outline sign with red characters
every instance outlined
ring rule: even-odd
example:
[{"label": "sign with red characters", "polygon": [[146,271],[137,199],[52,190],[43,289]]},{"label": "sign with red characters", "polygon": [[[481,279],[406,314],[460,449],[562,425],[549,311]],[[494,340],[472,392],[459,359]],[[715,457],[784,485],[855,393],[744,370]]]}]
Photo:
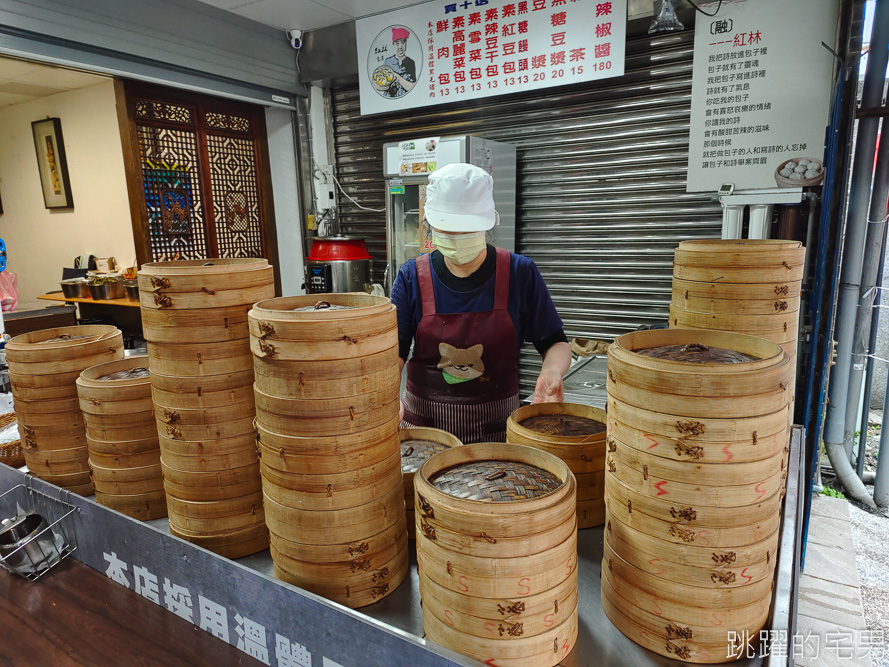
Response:
[{"label": "sign with red characters", "polygon": [[367,115],[538,89],[623,75],[624,70],[627,0],[463,0],[459,2],[436,0],[356,21],[361,113]]}]

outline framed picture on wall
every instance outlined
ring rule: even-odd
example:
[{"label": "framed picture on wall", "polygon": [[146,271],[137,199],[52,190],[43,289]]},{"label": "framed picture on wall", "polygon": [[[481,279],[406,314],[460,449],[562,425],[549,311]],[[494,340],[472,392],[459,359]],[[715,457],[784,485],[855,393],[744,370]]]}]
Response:
[{"label": "framed picture on wall", "polygon": [[73,201],[68,173],[60,118],[47,118],[46,119],[32,122],[32,131],[34,139],[39,172],[43,191],[43,195],[46,208],[73,208]]}]

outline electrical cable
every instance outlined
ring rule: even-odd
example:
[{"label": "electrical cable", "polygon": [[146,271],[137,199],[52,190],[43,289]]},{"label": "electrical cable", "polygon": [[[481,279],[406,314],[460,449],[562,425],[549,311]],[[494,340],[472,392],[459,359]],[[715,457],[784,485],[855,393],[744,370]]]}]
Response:
[{"label": "electrical cable", "polygon": [[[332,177],[341,194],[354,204],[357,208],[370,212],[385,213],[387,209],[375,209],[363,206],[346,192],[333,172],[331,171],[329,175]],[[321,170],[320,166],[313,156],[312,160],[317,170]]]},{"label": "electrical cable", "polygon": [[690,5],[696,10],[706,16],[711,17],[715,17],[718,13],[721,8],[722,2],[724,0],[719,0],[719,3],[715,11],[711,14],[703,11],[696,3],[691,0],[687,0]]}]

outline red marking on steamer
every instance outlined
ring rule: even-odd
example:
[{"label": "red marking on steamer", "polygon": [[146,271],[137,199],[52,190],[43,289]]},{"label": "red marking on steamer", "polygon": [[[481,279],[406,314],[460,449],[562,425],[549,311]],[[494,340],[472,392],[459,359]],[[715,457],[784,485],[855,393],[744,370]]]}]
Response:
[{"label": "red marking on steamer", "polygon": [[454,624],[452,617],[452,613],[451,611],[446,609],[444,611],[446,618],[447,623],[451,626],[452,626],[453,628]]},{"label": "red marking on steamer", "polygon": [[714,627],[718,627],[722,626],[724,622],[722,616],[719,612],[715,612],[712,614],[712,618],[711,625]]},{"label": "red marking on steamer", "polygon": [[551,614],[547,614],[544,618],[544,623],[545,627],[549,628],[553,626],[554,624],[554,613],[549,613]]},{"label": "red marking on steamer", "polygon": [[731,461],[734,457],[734,455],[729,452],[730,447],[732,446],[731,444],[727,444],[722,450],[723,452],[726,456],[725,460],[726,462]]},{"label": "red marking on steamer", "polygon": [[485,622],[484,627],[488,633],[492,636],[497,636],[497,625],[492,622]]},{"label": "red marking on steamer", "polygon": [[[657,558],[653,558],[648,561],[650,565],[654,566],[655,563],[660,561],[661,559]],[[652,571],[652,574],[659,575],[663,573],[661,570],[657,569],[654,571]]]},{"label": "red marking on steamer", "polygon": [[654,485],[658,490],[656,496],[665,495],[669,493],[668,491],[663,489],[663,486],[667,484],[667,480],[662,480]]},{"label": "red marking on steamer", "polygon": [[741,573],[741,577],[747,580],[747,584],[751,582],[753,578],[752,576],[746,574],[748,569],[749,568],[744,568]]},{"label": "red marking on steamer", "polygon": [[564,658],[568,653],[570,649],[569,639],[566,639],[563,644],[563,649],[562,658]]},{"label": "red marking on steamer", "polygon": [[660,443],[650,435],[648,434],[643,434],[643,437],[653,443],[653,444],[648,447],[647,449],[649,450],[654,448],[657,447]]},{"label": "red marking on steamer", "polygon": [[761,482],[754,487],[754,491],[758,492],[758,495],[756,499],[757,501],[761,499],[765,495],[766,491],[762,489],[761,490],[762,485],[766,482]]},{"label": "red marking on steamer", "polygon": [[529,583],[530,583],[530,579],[526,577],[521,579],[520,579],[518,583],[519,591],[521,594],[528,595],[530,594],[531,590]]},{"label": "red marking on steamer", "polygon": [[494,661],[494,658],[490,658],[484,662],[485,665],[489,665],[491,667],[498,667]]},{"label": "red marking on steamer", "polygon": [[654,613],[659,616],[663,616],[663,611],[658,602],[657,597],[653,602],[654,606],[656,610]]},{"label": "red marking on steamer", "polygon": [[466,583],[466,576],[462,574],[459,578],[459,587],[462,592],[469,592],[469,589],[467,584]]},{"label": "red marking on steamer", "polygon": [[708,536],[711,535],[711,531],[707,530],[699,530],[697,533],[697,538],[701,545],[706,546],[710,546],[710,541]]}]

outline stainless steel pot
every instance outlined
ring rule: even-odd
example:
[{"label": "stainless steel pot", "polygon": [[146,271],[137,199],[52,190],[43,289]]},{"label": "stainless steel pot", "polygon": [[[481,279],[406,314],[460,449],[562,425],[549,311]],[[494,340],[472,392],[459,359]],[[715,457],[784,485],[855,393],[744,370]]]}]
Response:
[{"label": "stainless steel pot", "polygon": [[138,302],[140,299],[139,295],[138,280],[125,280],[124,283],[126,291],[126,295],[129,300]]},{"label": "stainless steel pot", "polygon": [[371,284],[371,259],[345,260],[314,260],[308,259],[306,263],[306,271],[307,277],[306,284],[308,293],[320,293],[369,292]]},{"label": "stainless steel pot", "polygon": [[89,283],[89,292],[93,300],[101,300],[120,299],[125,297],[125,289],[122,278],[113,282],[108,282],[96,285]]},{"label": "stainless steel pot", "polygon": [[60,284],[64,296],[68,298],[90,298],[90,293],[86,280],[82,278],[73,278],[71,279],[61,281]]},{"label": "stainless steel pot", "polygon": [[33,513],[0,521],[0,559],[6,568],[23,576],[48,568],[60,560],[61,556],[52,531],[42,516]]}]

